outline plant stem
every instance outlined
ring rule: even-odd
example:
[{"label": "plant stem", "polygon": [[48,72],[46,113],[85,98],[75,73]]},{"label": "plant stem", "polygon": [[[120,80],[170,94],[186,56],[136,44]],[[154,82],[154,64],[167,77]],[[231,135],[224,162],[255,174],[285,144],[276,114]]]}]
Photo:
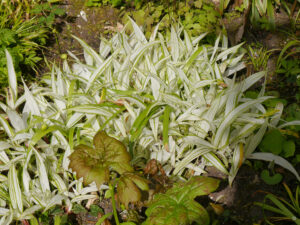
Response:
[{"label": "plant stem", "polygon": [[110,190],[112,197],[111,195],[112,200],[112,204],[114,217],[115,219],[116,225],[119,225],[120,224],[119,221],[117,213],[115,201],[114,194],[114,185],[113,187],[110,183],[109,185]]}]

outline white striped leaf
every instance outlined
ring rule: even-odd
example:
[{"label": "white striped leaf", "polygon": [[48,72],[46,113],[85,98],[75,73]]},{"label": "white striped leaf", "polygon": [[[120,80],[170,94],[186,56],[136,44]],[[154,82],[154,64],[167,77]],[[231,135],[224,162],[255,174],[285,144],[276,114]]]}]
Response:
[{"label": "white striped leaf", "polygon": [[49,182],[47,171],[44,163],[45,159],[43,159],[36,149],[33,148],[34,154],[35,152],[37,166],[39,177],[41,187],[43,192],[45,192],[50,191],[50,187]]},{"label": "white striped leaf", "polygon": [[256,152],[258,153],[253,153],[247,158],[251,159],[255,159],[267,161],[274,161],[274,163],[279,165],[288,170],[295,175],[298,181],[300,181],[300,177],[298,173],[292,165],[287,160],[280,156],[272,154],[273,153],[260,152]]},{"label": "white striped leaf", "polygon": [[208,161],[216,168],[222,172],[227,175],[228,173],[227,169],[226,168],[222,162],[214,153],[210,152],[205,154],[204,155],[203,157]]},{"label": "white striped leaf", "polygon": [[8,75],[9,81],[9,85],[12,95],[12,103],[14,103],[9,106],[13,108],[14,108],[14,104],[17,99],[18,95],[17,82],[16,74],[14,68],[13,61],[11,56],[7,49],[5,49],[5,51],[7,62]]},{"label": "white striped leaf", "polygon": [[19,212],[23,212],[23,205],[22,194],[21,189],[19,184],[18,175],[14,164],[12,164],[9,169],[8,176],[8,182],[9,194],[11,202],[13,209],[17,209]]}]

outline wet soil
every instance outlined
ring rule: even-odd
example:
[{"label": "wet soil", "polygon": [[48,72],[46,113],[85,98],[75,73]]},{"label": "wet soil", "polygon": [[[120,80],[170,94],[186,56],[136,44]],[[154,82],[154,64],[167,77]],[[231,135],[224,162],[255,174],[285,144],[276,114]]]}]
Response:
[{"label": "wet soil", "polygon": [[[67,54],[69,50],[71,52],[80,59],[83,59],[83,47],[71,36],[73,35],[85,41],[90,46],[97,51],[99,49],[100,37],[108,38],[112,36],[112,28],[116,27],[119,20],[119,11],[116,9],[108,6],[102,7],[86,7],[84,4],[85,1],[79,0],[63,0],[59,6],[65,10],[66,14],[63,18],[59,18],[56,25],[57,34],[50,35],[47,48],[43,52],[44,55],[48,62],[54,62],[58,65],[60,65],[62,61],[61,54]],[[39,74],[41,75],[50,70],[44,65],[39,68]]]}]

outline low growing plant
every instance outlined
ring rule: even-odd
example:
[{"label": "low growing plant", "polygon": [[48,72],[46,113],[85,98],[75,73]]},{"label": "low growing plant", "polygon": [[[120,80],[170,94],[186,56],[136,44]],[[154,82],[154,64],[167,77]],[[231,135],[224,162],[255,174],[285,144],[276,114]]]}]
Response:
[{"label": "low growing plant", "polygon": [[253,67],[255,72],[268,70],[267,69],[267,64],[270,57],[272,53],[272,50],[267,50],[262,47],[257,49],[258,48],[253,48],[250,46],[248,46],[248,56],[250,60],[250,62]]},{"label": "low growing plant", "polygon": [[[275,213],[281,215],[278,217],[272,217],[271,219],[276,222],[277,221],[290,221],[298,225],[300,224],[300,216],[299,197],[300,193],[298,185],[295,191],[294,196],[290,188],[284,183],[283,184],[285,189],[290,199],[288,201],[281,197],[271,194],[267,194],[265,198],[265,202],[263,203],[255,203],[255,204],[260,206],[265,210],[267,210]],[[266,200],[268,200],[273,204],[266,203]],[[268,221],[270,220],[266,221],[270,224],[273,224]]]},{"label": "low growing plant", "polygon": [[[139,189],[146,191],[148,190],[148,185],[146,180],[134,173],[134,170],[130,164],[130,156],[124,144],[112,137],[110,137],[103,131],[98,131],[93,140],[94,148],[84,145],[79,145],[74,148],[75,151],[70,155],[70,162],[69,166],[76,173],[78,178],[83,177],[85,186],[95,181],[98,188],[105,183],[111,185],[114,189],[114,184],[117,184],[117,192],[119,201],[124,204],[127,209],[129,203],[137,203],[141,198],[141,193]],[[116,172],[121,176],[115,181],[111,181],[111,170]]]},{"label": "low growing plant", "polygon": [[266,184],[271,185],[275,185],[281,182],[283,177],[281,177],[283,176],[279,173],[270,174],[270,171],[266,169],[265,169],[261,172],[260,176],[261,178]]},{"label": "low growing plant", "polygon": [[219,180],[208,177],[204,177],[196,176],[185,182],[177,183],[164,194],[156,194],[153,199],[150,203],[146,211],[147,219],[142,225],[154,225],[152,224],[161,225],[167,224],[174,225],[180,225],[178,224],[186,225],[194,223],[204,225],[210,224],[210,220],[207,212],[204,207],[194,200],[197,196],[206,195],[216,190],[219,184]]},{"label": "low growing plant", "polygon": [[266,133],[259,146],[260,150],[263,152],[272,152],[273,154],[280,155],[286,158],[293,156],[296,148],[295,143],[292,139],[288,139],[277,129],[272,129],[272,130],[267,133]]},{"label": "low growing plant", "polygon": [[38,63],[42,60],[41,53],[41,48],[45,46],[49,33],[49,28],[52,28],[55,23],[54,18],[58,15],[62,15],[63,12],[56,6],[49,3],[42,3],[42,1],[33,1],[21,0],[16,2],[12,1],[1,1],[0,6],[0,52],[0,86],[7,86],[7,73],[5,55],[5,48],[9,51],[13,59],[17,75],[20,79],[21,71],[22,71],[25,78],[30,78],[30,73],[32,70],[36,71]]},{"label": "low growing plant", "polygon": [[[277,112],[269,113],[261,103],[270,98],[264,95],[264,88],[256,99],[249,99],[244,94],[253,84],[265,76],[264,71],[254,74],[241,81],[236,80],[236,73],[244,68],[243,55],[239,53],[240,45],[229,48],[226,36],[219,36],[214,45],[198,45],[205,34],[197,37],[192,37],[180,27],[173,27],[170,32],[170,36],[166,38],[156,28],[148,40],[137,24],[131,21],[134,32],[128,36],[124,31],[117,34],[110,40],[102,39],[98,54],[83,41],[74,37],[84,47],[84,63],[69,51],[75,62],[71,68],[65,60],[61,70],[54,65],[51,74],[43,77],[43,85],[32,83],[30,87],[23,83],[25,93],[20,95],[12,58],[7,50],[6,53],[9,81],[5,102],[0,103],[1,110],[0,121],[1,126],[0,177],[0,223],[9,224],[13,221],[26,221],[31,219],[33,214],[42,211],[46,211],[56,205],[65,205],[66,211],[71,211],[74,204],[82,204],[89,199],[103,198],[103,192],[109,190],[113,193],[115,185],[112,181],[124,182],[116,184],[124,187],[138,185],[138,181],[127,165],[123,170],[115,166],[116,162],[99,147],[96,139],[95,148],[88,147],[99,130],[106,132],[110,140],[114,138],[123,143],[128,149],[132,165],[143,165],[150,159],[156,159],[162,166],[168,176],[173,175],[185,179],[186,175],[191,172],[198,175],[204,172],[206,166],[214,166],[228,176],[231,183],[244,160],[248,158],[273,161],[290,170],[299,179],[297,171],[283,158],[270,153],[254,153],[268,126],[280,128],[287,126],[300,124],[294,121],[278,125],[283,108],[279,103]],[[70,162],[76,151],[90,153],[96,163],[101,159],[111,159],[105,166],[98,165],[101,174],[94,174],[98,181],[98,186],[94,183],[84,186],[92,180],[88,178],[78,179],[69,169]],[[83,176],[95,172],[89,164]],[[112,185],[101,185],[99,190],[99,185],[106,180]],[[121,149],[122,155],[128,158],[128,153]],[[132,200],[123,199],[124,204]],[[115,149],[107,152],[115,154]]]}]

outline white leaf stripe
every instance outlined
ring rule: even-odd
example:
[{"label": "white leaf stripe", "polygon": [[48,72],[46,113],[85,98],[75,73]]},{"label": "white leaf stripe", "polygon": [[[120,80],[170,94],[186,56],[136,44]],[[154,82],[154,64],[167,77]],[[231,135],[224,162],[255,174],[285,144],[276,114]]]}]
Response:
[{"label": "white leaf stripe", "polygon": [[6,48],[5,51],[7,62],[8,75],[9,81],[9,85],[12,91],[13,95],[13,100],[16,101],[18,93],[17,86],[17,81],[16,74],[14,68],[13,61],[11,55]]},{"label": "white leaf stripe", "polygon": [[36,149],[33,148],[34,152],[36,156],[37,165],[39,177],[41,187],[43,192],[50,191],[49,180],[48,181],[48,176],[45,165],[44,164],[44,160],[41,156]]},{"label": "white leaf stripe", "polygon": [[287,160],[280,156],[275,155],[271,153],[261,152],[251,154],[248,158],[251,159],[255,159],[269,161],[274,161],[274,163],[279,165],[288,170],[295,175],[298,180],[299,181],[300,181],[300,177],[298,173],[292,165]]},{"label": "white leaf stripe", "polygon": [[10,167],[8,174],[8,181],[9,193],[13,209],[18,209],[18,211],[22,213],[23,211],[23,203],[21,189],[19,184],[18,175],[14,165],[13,163]]}]

